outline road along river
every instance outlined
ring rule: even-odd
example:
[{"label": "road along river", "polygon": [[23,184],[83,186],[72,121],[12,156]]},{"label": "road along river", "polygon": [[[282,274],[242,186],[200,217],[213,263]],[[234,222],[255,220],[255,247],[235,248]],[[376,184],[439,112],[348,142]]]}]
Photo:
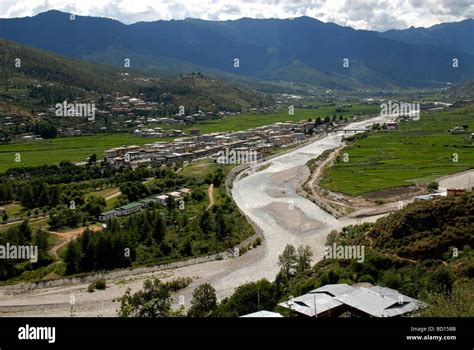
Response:
[{"label": "road along river", "polygon": [[[69,316],[71,312],[70,296],[74,295],[73,313],[77,316],[115,316],[118,304],[112,300],[122,295],[129,286],[134,291],[141,288],[145,279],[154,276],[167,280],[177,277],[191,277],[195,282],[180,292],[175,297],[183,296],[187,305],[191,299],[193,290],[199,285],[207,282],[212,284],[216,290],[219,299],[231,294],[241,284],[263,278],[273,280],[279,270],[278,257],[288,243],[296,247],[303,244],[312,247],[315,261],[322,259],[327,234],[333,230],[357,223],[357,219],[343,218],[338,220],[318,207],[312,202],[298,195],[295,190],[301,182],[306,180],[310,174],[305,162],[316,157],[326,150],[340,146],[343,140],[344,132],[340,131],[317,140],[307,145],[258,164],[245,171],[234,180],[232,194],[237,205],[261,230],[265,238],[261,247],[250,251],[240,257],[214,261],[151,273],[108,280],[108,289],[91,293],[87,293],[87,283],[25,291],[13,291],[0,286],[0,316]],[[377,117],[364,121],[352,123],[345,129],[362,129],[373,123],[386,122],[387,118]],[[359,222],[374,221],[381,215],[361,219]],[[257,170],[266,165],[269,166],[261,171]]]}]

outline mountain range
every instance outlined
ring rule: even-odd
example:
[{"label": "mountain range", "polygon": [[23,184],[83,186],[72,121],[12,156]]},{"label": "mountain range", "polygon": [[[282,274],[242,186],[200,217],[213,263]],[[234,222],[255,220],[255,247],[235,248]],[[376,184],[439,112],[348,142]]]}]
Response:
[{"label": "mountain range", "polygon": [[[473,20],[442,24],[429,28],[415,28],[382,32],[357,30],[332,23],[324,23],[311,17],[302,17],[291,19],[254,19],[244,18],[232,21],[208,21],[195,19],[143,22],[127,25],[113,19],[93,17],[75,16],[73,21],[69,14],[53,10],[30,17],[0,20],[0,37],[20,43],[74,58],[123,67],[126,59],[130,59],[130,67],[148,73],[171,76],[198,70],[208,74],[225,75],[256,81],[263,81],[303,83],[318,87],[334,89],[364,89],[368,88],[387,89],[417,87],[444,87],[448,83],[459,83],[474,78]],[[457,59],[458,67],[453,67],[453,59]]]},{"label": "mountain range", "polygon": [[[66,57],[42,50],[0,39],[0,117],[13,116],[22,119],[18,123],[7,127],[4,123],[0,121],[0,136],[25,132],[31,124],[39,120],[38,114],[66,100],[70,101],[74,99],[98,101],[102,95],[117,93],[124,95],[139,96],[147,101],[151,100],[160,104],[154,112],[158,116],[167,116],[176,112],[179,105],[186,105],[188,114],[196,113],[200,108],[209,112],[228,111],[239,111],[245,108],[270,105],[274,103],[270,97],[248,88],[243,89],[238,86],[197,73],[193,73],[172,79],[162,79],[144,74],[138,71]],[[73,119],[69,120],[73,124],[78,121]]]}]

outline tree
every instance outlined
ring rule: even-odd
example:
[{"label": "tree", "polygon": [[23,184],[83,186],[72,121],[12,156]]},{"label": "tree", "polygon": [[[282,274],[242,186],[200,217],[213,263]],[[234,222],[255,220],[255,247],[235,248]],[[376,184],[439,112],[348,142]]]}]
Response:
[{"label": "tree", "polygon": [[297,250],[296,265],[295,269],[297,273],[299,273],[307,271],[311,268],[311,258],[313,254],[310,247],[306,245],[307,246],[299,246]]},{"label": "tree", "polygon": [[89,158],[88,164],[91,165],[95,165],[97,161],[97,156],[96,154],[92,154]]},{"label": "tree", "polygon": [[191,306],[188,312],[188,316],[193,317],[206,317],[210,316],[214,313],[217,308],[217,299],[216,295],[215,290],[210,284],[206,283],[196,288],[193,293],[193,298],[191,302]]},{"label": "tree", "polygon": [[55,126],[48,122],[42,121],[41,122],[35,125],[34,128],[34,132],[44,138],[55,138],[57,135],[57,130]]},{"label": "tree", "polygon": [[273,310],[276,306],[281,297],[273,284],[265,279],[263,279],[256,282],[250,282],[242,285],[237,288],[232,296],[227,299],[225,299],[220,303],[217,313],[222,316],[238,316],[247,314],[262,310]]},{"label": "tree", "polygon": [[204,211],[200,218],[199,223],[199,225],[201,229],[204,234],[210,234],[208,233],[212,232],[212,220],[211,215],[209,212],[209,210],[205,210],[207,211]]},{"label": "tree", "polygon": [[288,244],[285,248],[283,252],[279,257],[279,263],[278,263],[282,270],[284,274],[288,277],[294,272],[296,264],[297,264],[297,257],[296,250],[294,246]]},{"label": "tree", "polygon": [[82,253],[80,244],[76,241],[73,241],[68,244],[64,257],[64,260],[66,264],[66,273],[68,274],[72,274],[76,273],[80,271],[81,260],[82,258]]},{"label": "tree", "polygon": [[47,251],[48,245],[48,233],[45,231],[40,229],[34,236],[33,241],[33,245],[37,246],[38,248],[38,259],[37,263],[39,266],[43,266],[48,264],[51,260],[50,256],[49,256]]},{"label": "tree", "polygon": [[226,219],[223,213],[219,210],[216,212],[215,222],[217,239],[221,241],[226,237],[228,236],[230,232],[230,228],[226,221]]},{"label": "tree", "polygon": [[55,186],[51,188],[49,202],[50,207],[56,207],[60,202],[60,191],[58,187],[59,186]]},{"label": "tree", "polygon": [[314,125],[315,129],[316,128],[321,125],[323,124],[323,120],[322,122],[321,117],[318,116],[315,120]]},{"label": "tree", "polygon": [[90,196],[87,200],[87,202],[83,209],[83,211],[92,217],[98,217],[106,206],[106,202],[104,198],[102,197],[94,196]]},{"label": "tree", "polygon": [[117,299],[120,303],[120,308],[118,311],[118,317],[146,317],[153,318],[170,316],[171,312],[171,298],[169,288],[157,278],[144,280],[143,289],[131,294],[130,288],[128,288],[123,296]]},{"label": "tree", "polygon": [[22,205],[27,208],[30,209],[35,207],[35,200],[33,192],[31,185],[28,182],[24,187],[21,196],[21,200],[20,200]]},{"label": "tree", "polygon": [[32,234],[31,230],[29,226],[28,220],[24,220],[20,225],[18,230],[18,234],[22,243],[27,243],[31,241],[32,235]]},{"label": "tree", "polygon": [[428,283],[428,290],[435,293],[441,294],[443,293],[449,295],[452,291],[454,280],[452,273],[446,267],[441,267],[436,270],[429,276]]},{"label": "tree", "polygon": [[157,244],[161,243],[163,240],[165,236],[166,230],[165,224],[162,216],[161,213],[159,213],[154,223],[153,232],[153,238]]}]

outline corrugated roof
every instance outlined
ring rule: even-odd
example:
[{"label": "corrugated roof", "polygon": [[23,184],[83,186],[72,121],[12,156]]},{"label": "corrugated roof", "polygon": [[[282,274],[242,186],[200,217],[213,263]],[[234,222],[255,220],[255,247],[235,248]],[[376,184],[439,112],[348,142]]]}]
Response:
[{"label": "corrugated roof", "polygon": [[273,312],[263,310],[261,311],[260,311],[245,315],[241,316],[243,318],[251,318],[255,317],[257,318],[266,317],[264,318],[270,317],[268,318],[274,317],[279,318],[283,317],[281,314]]},{"label": "corrugated roof", "polygon": [[108,211],[101,213],[101,216],[105,216],[110,215],[118,212],[115,210],[111,210],[109,211]]},{"label": "corrugated roof", "polygon": [[118,208],[119,210],[123,210],[130,209],[137,207],[140,207],[144,204],[142,203],[135,202],[133,203],[129,203],[131,204],[124,205]]},{"label": "corrugated roof", "polygon": [[335,297],[339,301],[343,303],[366,313],[373,316],[378,317],[383,317],[383,311],[387,308],[398,302],[390,297],[386,297],[382,296],[376,292],[370,290],[365,288],[359,288],[361,289],[356,289],[351,293]]},{"label": "corrugated roof", "polygon": [[424,304],[415,299],[402,294],[396,290],[384,287],[375,286],[365,287],[353,287],[346,284],[329,284],[313,290],[307,294],[294,298],[289,302],[283,302],[278,305],[310,317],[314,317],[317,311],[318,315],[344,304],[375,317],[391,317],[396,316],[410,312],[424,306]]},{"label": "corrugated roof", "polygon": [[321,287],[311,291],[308,293],[326,293],[335,296],[351,293],[355,289],[347,284],[328,284]]},{"label": "corrugated roof", "polygon": [[317,312],[318,315],[327,311],[335,308],[343,304],[334,298],[325,294],[319,293],[310,293],[292,299],[292,301],[283,302],[278,305],[288,308],[302,314],[312,317],[314,317]]}]

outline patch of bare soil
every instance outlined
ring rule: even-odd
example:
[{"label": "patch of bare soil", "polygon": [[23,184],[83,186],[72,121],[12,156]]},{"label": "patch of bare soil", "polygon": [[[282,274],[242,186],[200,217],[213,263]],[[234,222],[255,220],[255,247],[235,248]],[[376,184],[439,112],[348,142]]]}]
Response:
[{"label": "patch of bare soil", "polygon": [[92,226],[76,228],[66,232],[60,233],[62,232],[48,231],[55,235],[59,238],[59,242],[49,250],[50,255],[54,257],[54,258],[58,258],[58,253],[59,249],[60,249],[66,245],[71,241],[78,238],[87,228],[95,232],[102,230],[102,227],[98,225],[92,225]]},{"label": "patch of bare soil", "polygon": [[369,193],[363,196],[366,200],[373,201],[380,200],[390,202],[410,199],[415,196],[427,193],[426,187],[419,185],[412,186],[400,187],[395,188],[391,188],[374,192]]},{"label": "patch of bare soil", "polygon": [[295,206],[291,206],[291,204],[278,202],[274,202],[269,205],[265,206],[264,209],[267,213],[271,215],[278,224],[279,225],[296,234],[304,233],[304,232],[320,228],[325,225],[321,222],[308,217],[301,209]]},{"label": "patch of bare soil", "polygon": [[298,184],[305,180],[310,174],[307,166],[303,165],[304,166],[299,166],[286,170],[281,171],[276,173],[272,176],[271,180],[276,186],[281,185],[279,186],[290,185],[295,191],[298,186]]}]

